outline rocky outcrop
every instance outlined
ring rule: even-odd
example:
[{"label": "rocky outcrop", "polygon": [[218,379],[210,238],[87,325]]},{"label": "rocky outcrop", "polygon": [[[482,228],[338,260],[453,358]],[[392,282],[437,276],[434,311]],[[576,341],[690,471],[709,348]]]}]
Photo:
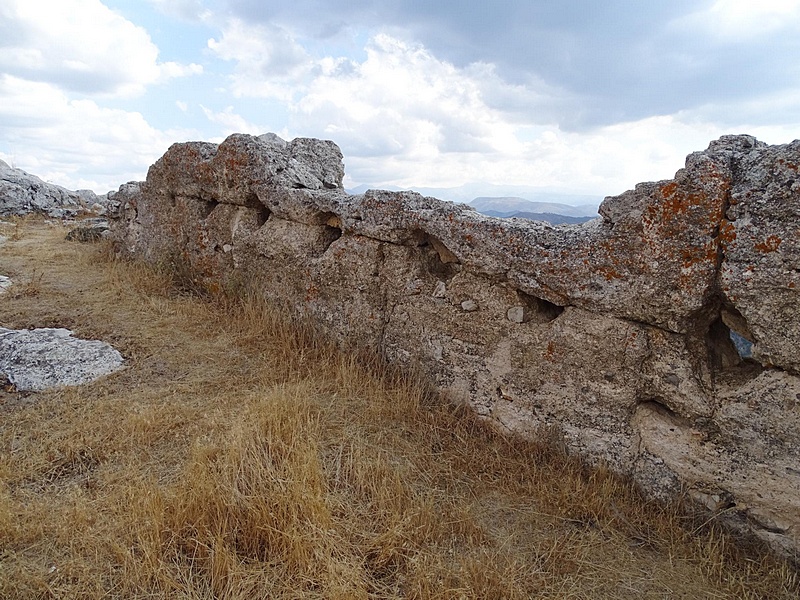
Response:
[{"label": "rocky outcrop", "polygon": [[123,359],[119,352],[105,342],[74,338],[71,330],[46,328],[29,330],[13,330],[0,328],[0,376],[5,377],[18,391],[41,391],[53,387],[78,385],[90,382],[104,375],[110,374],[122,366]]},{"label": "rocky outcrop", "polygon": [[[800,143],[769,147],[748,136],[724,137],[689,158],[673,180],[645,184],[602,203],[599,218],[579,226],[551,226],[545,223],[487,217],[469,208],[406,192],[369,191],[352,197],[343,191],[341,155],[333,142],[233,135],[221,144],[193,143],[175,145],[150,169],[146,183],[124,185],[112,199],[120,205],[113,233],[120,253],[154,262],[170,261],[190,269],[210,287],[245,279],[268,298],[300,315],[310,316],[341,343],[374,348],[396,363],[416,365],[451,399],[466,403],[505,430],[535,436],[545,428],[558,427],[570,449],[635,477],[652,495],[668,496],[683,488],[711,510],[724,511],[777,547],[795,553],[800,547],[800,314],[797,284],[800,277]],[[740,356],[730,338],[732,331],[752,342],[752,359]]]},{"label": "rocky outcrop", "polygon": [[20,169],[10,167],[7,163],[0,161],[0,217],[38,213],[47,215],[54,218],[74,217],[83,213],[92,212],[100,214],[105,212],[105,198],[97,195],[91,190],[71,191],[59,186],[43,182],[40,178],[29,174]]}]

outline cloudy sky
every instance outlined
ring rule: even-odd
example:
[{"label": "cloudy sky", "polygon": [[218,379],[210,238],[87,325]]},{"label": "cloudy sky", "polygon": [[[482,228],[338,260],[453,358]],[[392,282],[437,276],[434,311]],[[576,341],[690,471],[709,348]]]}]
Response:
[{"label": "cloudy sky", "polygon": [[504,184],[600,196],[620,193],[640,181],[671,178],[689,152],[705,148],[711,140],[728,133],[750,133],[769,143],[785,143],[800,137],[800,0],[384,0],[2,0],[0,7],[0,159],[59,185],[103,192],[145,177],[148,166],[174,142],[193,140],[221,141],[227,134],[275,132],[287,139],[303,136],[333,139],[345,154],[346,186],[453,187],[465,184]]}]

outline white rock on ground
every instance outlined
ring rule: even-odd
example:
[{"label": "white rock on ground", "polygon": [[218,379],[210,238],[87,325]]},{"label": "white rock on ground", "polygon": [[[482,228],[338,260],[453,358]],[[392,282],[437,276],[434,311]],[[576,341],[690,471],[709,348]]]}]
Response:
[{"label": "white rock on ground", "polygon": [[71,330],[60,328],[46,328],[30,330],[13,330],[0,328],[0,371],[19,391],[41,391],[53,387],[78,385],[90,382],[119,369],[124,361],[119,352],[110,345],[101,341],[74,338]]}]

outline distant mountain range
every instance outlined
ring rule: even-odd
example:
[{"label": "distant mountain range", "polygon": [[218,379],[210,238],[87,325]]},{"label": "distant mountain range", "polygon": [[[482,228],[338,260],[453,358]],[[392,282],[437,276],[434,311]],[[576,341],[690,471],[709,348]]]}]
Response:
[{"label": "distant mountain range", "polygon": [[477,211],[490,216],[505,218],[519,218],[537,221],[544,221],[552,225],[569,224],[580,224],[592,220],[593,217],[575,217],[552,213],[537,213],[521,211],[512,213],[497,213],[494,211]]},{"label": "distant mountain range", "polygon": [[[554,224],[575,224],[585,222],[598,216],[597,209],[604,197],[598,196],[552,192],[533,187],[468,184],[455,188],[417,188],[413,190],[425,196],[430,196],[445,200],[468,203],[479,212],[485,215],[506,218],[513,217],[544,221]],[[362,185],[347,191],[354,194],[360,194],[374,186]],[[497,196],[475,196],[473,192],[482,193],[498,192]],[[387,189],[391,191],[401,191],[401,187],[385,186],[380,189]]]},{"label": "distant mountain range", "polygon": [[545,221],[555,224],[569,223],[573,224],[587,221],[597,216],[597,204],[585,204],[577,206],[556,202],[537,202],[518,197],[479,197],[472,200],[469,204],[474,207],[477,211],[487,215],[507,218],[514,217]]},{"label": "distant mountain range", "polygon": [[413,190],[425,196],[430,196],[454,202],[469,203],[478,197],[505,198],[516,198],[534,202],[549,202],[572,206],[590,205],[596,208],[605,196],[572,193],[557,189],[528,186],[503,185],[476,183],[471,183],[460,186],[447,188],[429,187],[402,188],[397,186],[375,185],[361,185],[347,190],[351,193],[360,194],[369,189],[385,189],[391,191]]}]

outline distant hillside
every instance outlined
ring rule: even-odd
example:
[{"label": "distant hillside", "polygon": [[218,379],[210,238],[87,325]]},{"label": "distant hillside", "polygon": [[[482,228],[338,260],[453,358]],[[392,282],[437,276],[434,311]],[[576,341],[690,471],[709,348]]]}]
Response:
[{"label": "distant hillside", "polygon": [[[533,201],[513,196],[515,197],[477,197],[468,203],[481,213],[493,216],[504,217],[517,216],[527,218],[542,218],[527,216],[532,214],[539,215],[551,215],[584,218],[582,222],[597,216],[597,204],[586,204],[577,206],[558,202]],[[576,221],[563,221],[567,223]]]},{"label": "distant hillside", "polygon": [[[581,214],[575,214],[569,213],[569,216],[586,216],[595,215],[597,207],[603,199],[604,195],[592,195],[573,193],[563,191],[531,186],[498,185],[479,183],[472,183],[452,188],[422,187],[404,188],[384,184],[374,185],[363,184],[352,188],[348,188],[348,192],[355,194],[360,194],[371,188],[398,191],[411,189],[425,196],[430,196],[444,200],[473,204],[474,200],[485,199],[514,199],[526,202],[567,206],[581,209]],[[520,206],[513,210],[543,213],[550,212],[557,214],[567,214],[557,210],[552,210],[545,207],[535,208]]]},{"label": "distant hillside", "polygon": [[[517,196],[482,196],[474,198],[467,203],[482,214],[504,218],[516,217],[547,222],[554,225],[563,224],[579,224],[590,220],[598,216],[597,208],[602,198],[593,196],[550,193],[536,191],[526,195],[543,199],[536,201]],[[458,195],[452,194],[453,190],[463,193],[462,188],[417,188],[418,193],[452,201],[462,201]],[[364,193],[370,186],[362,185],[347,191],[353,194]],[[401,191],[398,187],[384,186],[391,191]]]},{"label": "distant hillside", "polygon": [[505,212],[499,213],[497,211],[487,210],[478,212],[491,216],[507,218],[515,217],[538,221],[544,221],[553,225],[568,224],[578,224],[586,222],[594,218],[588,216],[578,217],[574,217],[561,214],[549,213],[537,213],[524,211],[520,211],[509,214]]}]

